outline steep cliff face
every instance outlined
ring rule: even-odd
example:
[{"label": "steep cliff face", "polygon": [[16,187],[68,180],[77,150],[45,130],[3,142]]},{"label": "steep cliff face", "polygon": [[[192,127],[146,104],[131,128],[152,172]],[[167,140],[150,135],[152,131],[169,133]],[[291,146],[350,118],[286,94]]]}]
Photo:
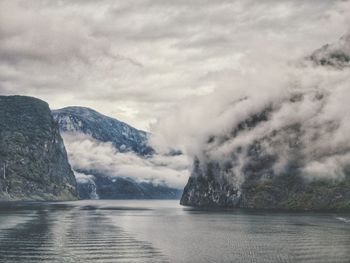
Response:
[{"label": "steep cliff face", "polygon": [[[339,104],[341,98],[347,95],[345,85],[337,89],[335,82],[331,83],[335,86],[309,90],[301,89],[277,101],[271,101],[263,107],[250,114],[235,125],[229,133],[209,137],[198,157],[194,162],[192,174],[184,190],[181,200],[182,205],[202,207],[276,209],[314,210],[321,209],[350,209],[350,146],[346,134],[346,128],[349,123],[349,118],[338,118],[339,115],[331,113],[337,107],[346,111],[347,107]],[[335,44],[327,45],[316,51],[309,58],[313,63],[314,69],[322,71],[329,70],[339,76],[338,81],[347,76],[350,59],[350,37],[343,37]]]},{"label": "steep cliff face", "polygon": [[67,159],[67,154],[56,122],[54,121],[47,103],[36,98],[21,96],[0,96],[0,200],[77,200],[76,183],[75,178]]},{"label": "steep cliff face", "polygon": [[[180,203],[183,205],[210,208],[239,208],[305,210],[342,209],[350,209],[350,172],[348,165],[344,171],[345,176],[340,178],[308,178],[304,173],[307,160],[303,160],[303,145],[299,138],[303,136],[300,126],[296,125],[271,133],[243,149],[231,153],[231,159],[223,162],[210,160],[199,161],[195,160],[193,171],[185,188]],[[266,151],[265,145],[283,148],[294,156],[281,170],[276,171],[276,166],[281,158],[276,154],[272,154]],[[244,164],[238,169],[241,151],[245,151],[244,156]],[[245,127],[250,127],[247,119]],[[238,132],[243,132],[248,128],[244,128]]]}]

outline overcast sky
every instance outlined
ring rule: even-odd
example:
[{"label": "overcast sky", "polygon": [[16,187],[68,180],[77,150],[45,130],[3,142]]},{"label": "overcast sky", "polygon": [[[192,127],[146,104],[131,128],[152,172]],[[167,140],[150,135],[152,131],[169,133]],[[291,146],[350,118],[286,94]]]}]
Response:
[{"label": "overcast sky", "polygon": [[222,1],[212,0],[143,0],[127,1],[103,0],[99,1],[77,0],[30,0],[0,0],[0,94],[23,94],[38,97],[47,101],[53,109],[71,105],[79,105],[91,107],[103,113],[127,122],[138,128],[149,130],[158,117],[166,115],[172,107],[195,97],[217,92],[225,85],[233,85],[231,76],[254,68],[254,60],[267,65],[275,61],[287,61],[306,54],[326,43],[334,41],[344,34],[350,13],[349,2],[329,0],[290,1],[272,0],[263,1],[255,0]]}]

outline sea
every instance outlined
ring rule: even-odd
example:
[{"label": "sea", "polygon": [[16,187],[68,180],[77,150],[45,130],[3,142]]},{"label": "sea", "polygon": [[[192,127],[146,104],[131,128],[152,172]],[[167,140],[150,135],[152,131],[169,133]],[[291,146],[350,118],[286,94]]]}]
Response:
[{"label": "sea", "polygon": [[75,262],[79,263],[144,262],[182,262],[186,263],[217,262],[259,263],[288,262],[328,263],[350,262],[350,213],[293,212],[242,210],[204,210],[180,206],[178,200],[87,200],[70,202],[14,202],[0,203],[0,262],[8,263],[17,262],[25,263],[40,262],[56,263]]}]

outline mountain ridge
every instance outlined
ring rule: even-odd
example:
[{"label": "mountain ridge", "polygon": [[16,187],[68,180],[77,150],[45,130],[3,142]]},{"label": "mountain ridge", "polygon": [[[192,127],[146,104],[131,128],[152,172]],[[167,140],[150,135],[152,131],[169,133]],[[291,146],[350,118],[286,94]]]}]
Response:
[{"label": "mountain ridge", "polygon": [[81,132],[88,135],[97,140],[104,142],[112,142],[117,149],[122,152],[133,151],[141,155],[146,155],[150,154],[154,151],[147,143],[147,133],[141,130],[139,130],[127,124],[116,119],[102,114],[88,107],[74,106],[71,106],[60,109],[52,110],[53,117],[59,124],[61,132]]}]

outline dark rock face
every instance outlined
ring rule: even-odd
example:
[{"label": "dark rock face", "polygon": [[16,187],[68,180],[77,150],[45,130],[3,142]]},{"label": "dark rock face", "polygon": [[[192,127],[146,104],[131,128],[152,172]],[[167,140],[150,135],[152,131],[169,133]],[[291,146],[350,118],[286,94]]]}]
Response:
[{"label": "dark rock face", "polygon": [[350,35],[346,35],[341,38],[338,42],[332,44],[328,44],[313,52],[309,59],[317,65],[326,66],[330,66],[339,69],[350,67]]},{"label": "dark rock face", "polygon": [[183,195],[182,195],[180,203],[183,205],[211,208],[221,207],[224,208],[237,207],[240,199],[240,191],[236,185],[229,182],[226,177],[220,175],[220,168],[218,164],[208,163],[204,172],[200,167],[200,164],[198,160],[195,160],[192,175],[184,189]]},{"label": "dark rock face", "polygon": [[[350,209],[350,172],[345,171],[346,177],[342,179],[329,179],[307,180],[300,171],[304,165],[300,149],[302,145],[298,139],[302,132],[297,124],[272,133],[260,140],[247,147],[246,163],[239,174],[230,171],[237,165],[237,152],[232,152],[232,159],[226,163],[221,163],[208,160],[202,163],[195,159],[192,174],[185,188],[180,201],[181,205],[210,208],[243,208],[266,209],[309,210],[344,209]],[[279,156],[269,154],[262,150],[262,146],[267,144],[282,146],[295,157],[289,161],[284,170],[277,174],[273,168]],[[238,134],[246,129],[252,128],[259,123],[266,121],[265,114],[259,113],[246,120],[244,124],[240,123],[232,134]]]},{"label": "dark rock face", "polygon": [[77,188],[80,200],[81,199],[99,199],[99,197],[97,193],[97,187],[95,182],[93,178],[87,178],[89,179],[81,180],[82,181],[77,180]]},{"label": "dark rock face", "polygon": [[121,152],[133,151],[141,155],[146,155],[150,154],[154,151],[147,143],[147,133],[143,131],[135,129],[127,124],[99,113],[91,109],[82,107],[67,107],[62,109],[52,111],[54,118],[59,124],[61,132],[78,132],[89,135],[95,139],[104,142],[112,142],[115,147]]},{"label": "dark rock face", "polygon": [[52,117],[47,103],[38,99],[24,96],[0,96],[0,200],[77,200],[76,183],[75,178],[67,159],[67,154],[57,124]]},{"label": "dark rock face", "polygon": [[[305,154],[306,144],[323,143],[319,138],[321,133],[327,133],[332,137],[332,131],[336,130],[340,123],[330,121],[320,125],[311,133],[306,134],[307,124],[295,122],[280,129],[271,132],[251,142],[242,149],[237,149],[231,152],[229,160],[219,161],[210,159],[203,150],[201,161],[195,159],[192,174],[184,190],[180,203],[187,206],[223,208],[285,209],[290,210],[314,210],[343,209],[350,210],[350,163],[341,167],[337,167],[340,171],[341,176],[312,178],[304,174],[307,161]],[[317,67],[330,67],[337,70],[348,70],[350,63],[350,36],[345,36],[336,43],[325,46],[317,50],[308,58]],[[215,147],[225,144],[228,140],[233,139],[241,133],[248,132],[262,124],[269,121],[270,115],[280,107],[276,104],[270,105],[260,112],[256,112],[233,128],[231,133],[224,136],[213,136],[207,141],[207,145],[215,143]],[[320,164],[330,156],[344,156],[350,152],[349,148],[345,145],[342,149],[322,152],[313,151],[309,154]],[[288,153],[288,158],[282,170],[276,172],[275,165],[281,157],[278,153]],[[318,113],[322,111],[326,99],[323,94],[316,93],[311,100],[321,105]],[[280,104],[297,103],[304,99],[304,94],[300,93],[293,96]],[[239,160],[240,152],[245,151],[243,168]]]},{"label": "dark rock face", "polygon": [[94,179],[81,181],[78,181],[78,186],[79,194],[80,198],[85,199],[179,199],[182,193],[181,190],[162,185],[158,185],[148,182],[142,182],[140,183],[130,178],[116,177],[111,177],[104,174],[98,171],[85,171],[79,170],[80,173],[93,175]]}]

